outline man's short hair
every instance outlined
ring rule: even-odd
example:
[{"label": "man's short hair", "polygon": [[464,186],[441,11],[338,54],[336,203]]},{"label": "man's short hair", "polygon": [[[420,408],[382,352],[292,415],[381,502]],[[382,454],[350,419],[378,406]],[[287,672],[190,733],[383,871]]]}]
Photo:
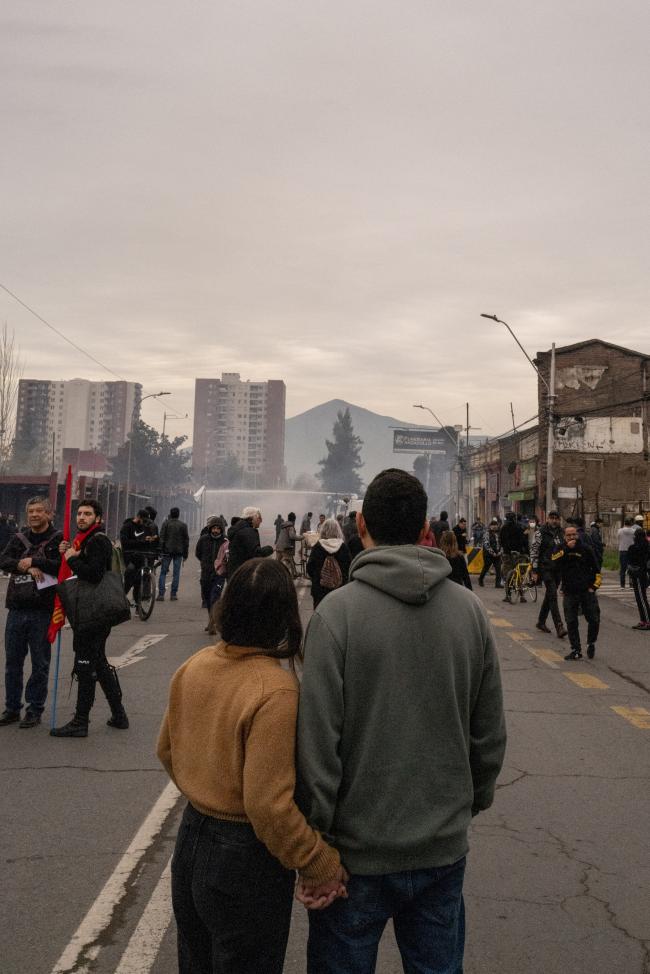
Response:
[{"label": "man's short hair", "polygon": [[630,517],[626,517],[624,521],[625,526],[631,526],[635,523],[634,522],[633,518]]},{"label": "man's short hair", "polygon": [[294,512],[290,512],[287,516],[287,520],[291,522],[295,522],[296,518],[296,514]]},{"label": "man's short hair", "polygon": [[246,506],[242,511],[241,515],[242,519],[247,519],[251,518],[255,516],[261,516],[261,512],[259,508],[251,506]]},{"label": "man's short hair", "polygon": [[149,520],[149,513],[146,508],[145,508],[138,510],[138,511],[136,516],[142,520]]},{"label": "man's short hair", "polygon": [[363,501],[362,512],[369,534],[377,545],[393,545],[416,544],[424,525],[427,508],[427,495],[420,481],[410,473],[397,468],[388,468],[377,475],[368,487]]},{"label": "man's short hair", "polygon": [[559,511],[555,510],[552,510],[547,513],[547,517],[560,517]]},{"label": "man's short hair", "polygon": [[173,519],[178,518],[180,514],[180,511],[178,507],[171,507],[169,513],[169,517]]},{"label": "man's short hair", "polygon": [[103,507],[97,500],[93,499],[81,500],[78,505],[78,509],[82,507],[87,507],[91,508],[94,512],[96,517],[103,518]]},{"label": "man's short hair", "polygon": [[448,519],[448,512],[446,511],[441,511],[440,517],[441,518],[439,519],[444,521]]},{"label": "man's short hair", "polygon": [[30,506],[41,505],[47,514],[52,515],[53,511],[52,505],[48,496],[35,496],[27,500],[25,507],[26,512]]}]

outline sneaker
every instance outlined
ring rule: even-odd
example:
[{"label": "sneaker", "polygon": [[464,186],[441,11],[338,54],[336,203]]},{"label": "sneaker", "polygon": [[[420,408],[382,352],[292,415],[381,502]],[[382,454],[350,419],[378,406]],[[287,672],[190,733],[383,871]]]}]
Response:
[{"label": "sneaker", "polygon": [[88,736],[88,724],[74,718],[66,724],[50,730],[50,736],[57,737],[84,738]]},{"label": "sneaker", "polygon": [[564,628],[561,628],[557,630],[557,638],[563,639],[564,638],[568,635],[568,630]]},{"label": "sneaker", "polygon": [[34,727],[41,723],[41,715],[38,713],[28,709],[19,724],[19,728],[24,729]]},{"label": "sneaker", "polygon": [[580,650],[573,650],[563,658],[568,661],[583,659],[582,654]]},{"label": "sneaker", "polygon": [[158,595],[156,599],[156,601],[161,601],[162,603],[165,599],[164,595]]},{"label": "sneaker", "polygon": [[177,595],[171,595],[170,597],[170,601],[174,601],[178,600],[178,599]]},{"label": "sneaker", "polygon": [[587,648],[587,656],[589,659],[593,659],[595,655],[595,645],[593,644],[589,644]]},{"label": "sneaker", "polygon": [[551,629],[543,623],[538,622],[537,624],[536,622],[536,628],[540,631],[549,634],[551,633]]},{"label": "sneaker", "polygon": [[5,710],[0,717],[0,726],[8,725],[12,723],[20,721],[20,711],[16,712],[8,710]]},{"label": "sneaker", "polygon": [[124,708],[121,708],[121,712],[115,713],[107,720],[107,726],[119,729],[129,729],[129,722],[128,717]]},{"label": "sneaker", "polygon": [[639,622],[631,627],[632,629],[639,630],[645,630],[650,628],[650,624],[643,622]]}]

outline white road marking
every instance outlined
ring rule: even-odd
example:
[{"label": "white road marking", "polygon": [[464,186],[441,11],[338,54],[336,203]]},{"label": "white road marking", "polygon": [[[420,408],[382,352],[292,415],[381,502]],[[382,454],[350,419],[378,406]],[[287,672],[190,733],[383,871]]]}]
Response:
[{"label": "white road marking", "polygon": [[51,974],[69,974],[85,970],[79,965],[97,957],[97,940],[110,923],[117,907],[127,892],[127,885],[139,863],[161,830],[167,818],[177,804],[180,794],[173,782],[169,782],[147,816],[97,898],[82,921],[72,938],[53,968]]},{"label": "white road marking", "polygon": [[171,856],[123,954],[115,974],[148,974],[154,963],[162,941],[172,917],[171,888]]},{"label": "white road marking", "polygon": [[146,649],[158,642],[166,638],[167,634],[150,634],[142,637],[135,643],[123,654],[117,657],[110,657],[107,661],[117,669],[123,668],[139,661],[146,659],[147,657],[141,655]]}]

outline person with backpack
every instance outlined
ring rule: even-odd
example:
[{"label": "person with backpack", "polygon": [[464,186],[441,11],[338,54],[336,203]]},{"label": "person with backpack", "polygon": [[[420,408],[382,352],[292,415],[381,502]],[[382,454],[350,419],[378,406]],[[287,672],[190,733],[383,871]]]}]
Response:
[{"label": "person with backpack", "polygon": [[311,580],[311,591],[314,608],[319,604],[328,593],[342,586],[347,582],[351,559],[349,549],[343,538],[343,533],[339,524],[335,519],[331,518],[324,521],[318,542],[313,547],[307,562],[306,571]]},{"label": "person with backpack", "polygon": [[[72,675],[77,677],[78,685],[77,700],[74,717],[66,724],[50,730],[50,737],[86,738],[88,734],[89,716],[95,700],[96,683],[99,683],[111,710],[111,716],[106,723],[110,727],[123,730],[129,727],[128,717],[122,703],[122,692],[115,667],[108,663],[106,656],[106,643],[111,631],[111,626],[99,624],[95,627],[80,632],[73,630],[74,665]],[[106,573],[112,571],[113,555],[113,546],[102,528],[103,509],[97,500],[86,500],[79,505],[76,518],[78,533],[72,542],[62,540],[58,548],[69,568],[69,577],[74,575],[82,581],[98,586]]]},{"label": "person with backpack", "polygon": [[[45,497],[32,497],[26,504],[27,526],[24,532],[16,532],[0,555],[0,569],[10,574],[6,597],[7,616],[5,632],[5,651],[6,655],[5,688],[6,700],[5,709],[0,718],[0,727],[19,721],[20,728],[30,728],[39,725],[47,696],[51,649],[48,637],[48,630],[54,605],[56,580],[61,560],[59,546],[62,536],[52,525],[53,513],[49,499]],[[26,712],[21,721],[24,661],[29,651],[31,659],[31,674],[25,689]],[[46,578],[52,582],[46,587],[37,588]]]}]

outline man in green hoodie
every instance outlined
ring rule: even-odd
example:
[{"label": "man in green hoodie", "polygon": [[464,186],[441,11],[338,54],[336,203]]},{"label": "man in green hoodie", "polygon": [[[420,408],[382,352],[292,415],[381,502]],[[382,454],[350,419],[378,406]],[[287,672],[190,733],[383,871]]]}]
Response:
[{"label": "man in green hoodie", "polygon": [[[500,674],[493,633],[481,602],[473,593],[449,580],[450,565],[441,551],[416,544],[426,531],[427,496],[419,480],[404,471],[391,468],[380,473],[369,486],[357,522],[364,549],[353,562],[349,584],[331,593],[315,610],[307,632],[298,725],[299,799],[310,821],[336,846],[350,875],[346,898],[338,898],[325,910],[309,910],[308,974],[372,974],[384,925],[392,917],[405,971],[453,974],[462,972],[464,941],[463,880],[470,818],[491,805],[506,743]],[[307,905],[321,905],[336,893],[328,888],[300,886],[297,896]]]}]

